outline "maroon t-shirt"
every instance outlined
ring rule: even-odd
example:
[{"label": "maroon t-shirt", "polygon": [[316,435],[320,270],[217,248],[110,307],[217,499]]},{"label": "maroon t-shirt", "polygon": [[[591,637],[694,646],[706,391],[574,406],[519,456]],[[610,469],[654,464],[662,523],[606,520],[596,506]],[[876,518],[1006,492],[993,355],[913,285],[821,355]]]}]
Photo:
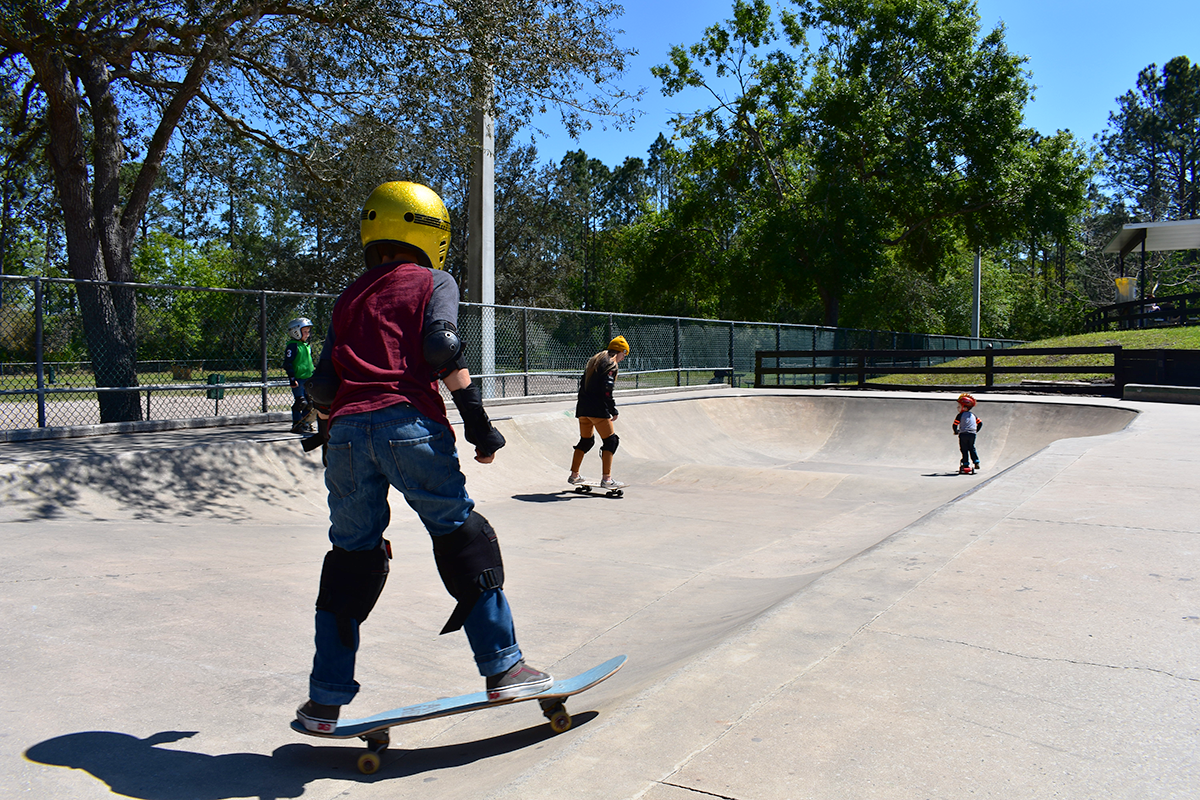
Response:
[{"label": "maroon t-shirt", "polygon": [[[379,266],[367,271],[344,291],[336,303],[322,358],[331,357],[340,383],[331,411],[331,421],[340,416],[377,410],[407,402],[428,418],[449,426],[445,406],[430,366],[423,356],[423,332],[432,302],[442,309],[449,305],[449,289],[453,290],[452,317],[457,317],[457,286],[447,273],[434,274],[430,269],[415,264],[396,263]],[[435,287],[440,295],[434,302]]]}]

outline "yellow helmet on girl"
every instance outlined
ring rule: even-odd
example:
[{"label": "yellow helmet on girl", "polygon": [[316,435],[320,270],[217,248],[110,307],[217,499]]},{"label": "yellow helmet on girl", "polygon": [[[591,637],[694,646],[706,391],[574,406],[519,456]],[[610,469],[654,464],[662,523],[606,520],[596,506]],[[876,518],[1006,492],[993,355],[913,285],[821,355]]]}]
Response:
[{"label": "yellow helmet on girl", "polygon": [[626,339],[623,336],[619,335],[611,340],[607,347],[607,350],[615,352],[623,352],[629,355],[630,351],[630,347]]},{"label": "yellow helmet on girl", "polygon": [[374,190],[363,206],[360,219],[361,241],[368,266],[377,266],[380,260],[372,258],[372,246],[383,241],[406,245],[415,249],[425,256],[424,266],[436,269],[444,269],[451,233],[450,218],[445,205],[436,192],[424,185],[406,181],[393,181],[382,184]]}]

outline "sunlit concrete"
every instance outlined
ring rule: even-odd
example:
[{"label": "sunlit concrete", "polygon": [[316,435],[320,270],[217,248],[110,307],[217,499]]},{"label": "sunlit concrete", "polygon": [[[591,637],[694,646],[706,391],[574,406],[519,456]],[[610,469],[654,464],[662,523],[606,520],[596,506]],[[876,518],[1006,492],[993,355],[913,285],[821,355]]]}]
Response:
[{"label": "sunlit concrete", "polygon": [[[952,395],[713,390],[621,397],[616,477],[631,484],[622,499],[575,494],[564,482],[577,433],[570,400],[490,406],[509,443],[490,466],[463,461],[472,494],[500,534],[520,639],[530,662],[566,676],[621,652],[631,660],[613,679],[568,702],[576,727],[555,737],[532,703],[398,728],[378,775],[356,773],[357,745],[296,736],[286,725],[306,689],[312,609],[327,527],[319,458],[303,454],[285,425],[0,445],[0,523],[5,721],[0,786],[33,797],[624,798],[1186,797],[1200,784],[1200,589],[1197,585],[1197,407],[1109,400],[982,397],[981,475],[958,476]],[[389,533],[396,557],[388,587],[364,630],[359,695],[347,717],[481,688],[462,635],[436,635],[453,604],[439,582],[424,532],[400,501]],[[595,451],[584,472],[599,476]]]}]

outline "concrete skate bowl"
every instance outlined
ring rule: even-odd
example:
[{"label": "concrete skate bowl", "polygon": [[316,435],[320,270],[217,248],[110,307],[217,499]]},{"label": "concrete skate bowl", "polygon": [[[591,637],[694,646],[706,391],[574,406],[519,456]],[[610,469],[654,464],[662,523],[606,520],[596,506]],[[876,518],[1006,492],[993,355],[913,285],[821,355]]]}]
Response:
[{"label": "concrete skate bowl", "polygon": [[[954,475],[959,459],[958,443],[951,426],[956,410],[955,400],[811,395],[735,395],[700,399],[630,400],[621,404],[616,477],[635,486],[690,487],[711,492],[789,494],[797,490],[824,490],[850,479],[928,488],[938,497],[955,496],[969,486],[970,477]],[[1106,434],[1124,429],[1137,412],[1108,405],[1065,404],[987,400],[976,409],[983,422],[977,447],[983,465],[979,478],[986,479],[1060,439]],[[512,445],[497,457],[504,462],[503,476],[476,469],[472,489],[483,483],[502,494],[518,474],[531,481],[562,480],[579,432],[571,409],[542,414],[520,415],[500,423]],[[584,473],[598,473],[598,446],[586,459]],[[930,480],[954,476],[955,481]]]},{"label": "concrete skate bowl", "polygon": [[[528,596],[536,584],[548,587],[537,602],[549,609],[562,606],[562,575],[569,575],[580,628],[605,640],[598,653],[628,652],[635,667],[663,677],[733,636],[752,629],[769,609],[797,600],[808,585],[949,502],[1058,439],[1120,432],[1136,415],[1133,411],[1102,405],[985,401],[979,406],[984,425],[978,445],[985,470],[978,476],[958,476],[958,439],[952,435],[954,400],[732,393],[726,397],[621,401],[615,476],[631,484],[621,499],[576,494],[564,481],[578,430],[571,408],[512,416],[497,423],[510,442],[490,468],[464,461],[471,492],[498,530],[513,564],[514,581]],[[598,478],[599,460],[595,449],[586,458],[584,474]]]}]

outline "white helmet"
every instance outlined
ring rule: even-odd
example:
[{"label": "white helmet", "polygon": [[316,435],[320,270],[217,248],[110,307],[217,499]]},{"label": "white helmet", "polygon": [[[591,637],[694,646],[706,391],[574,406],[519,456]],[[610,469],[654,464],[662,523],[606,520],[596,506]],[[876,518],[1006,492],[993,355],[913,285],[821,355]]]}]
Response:
[{"label": "white helmet", "polygon": [[298,340],[302,338],[302,328],[307,327],[312,328],[313,324],[311,320],[304,317],[294,319],[288,323],[287,329],[290,337]]}]

